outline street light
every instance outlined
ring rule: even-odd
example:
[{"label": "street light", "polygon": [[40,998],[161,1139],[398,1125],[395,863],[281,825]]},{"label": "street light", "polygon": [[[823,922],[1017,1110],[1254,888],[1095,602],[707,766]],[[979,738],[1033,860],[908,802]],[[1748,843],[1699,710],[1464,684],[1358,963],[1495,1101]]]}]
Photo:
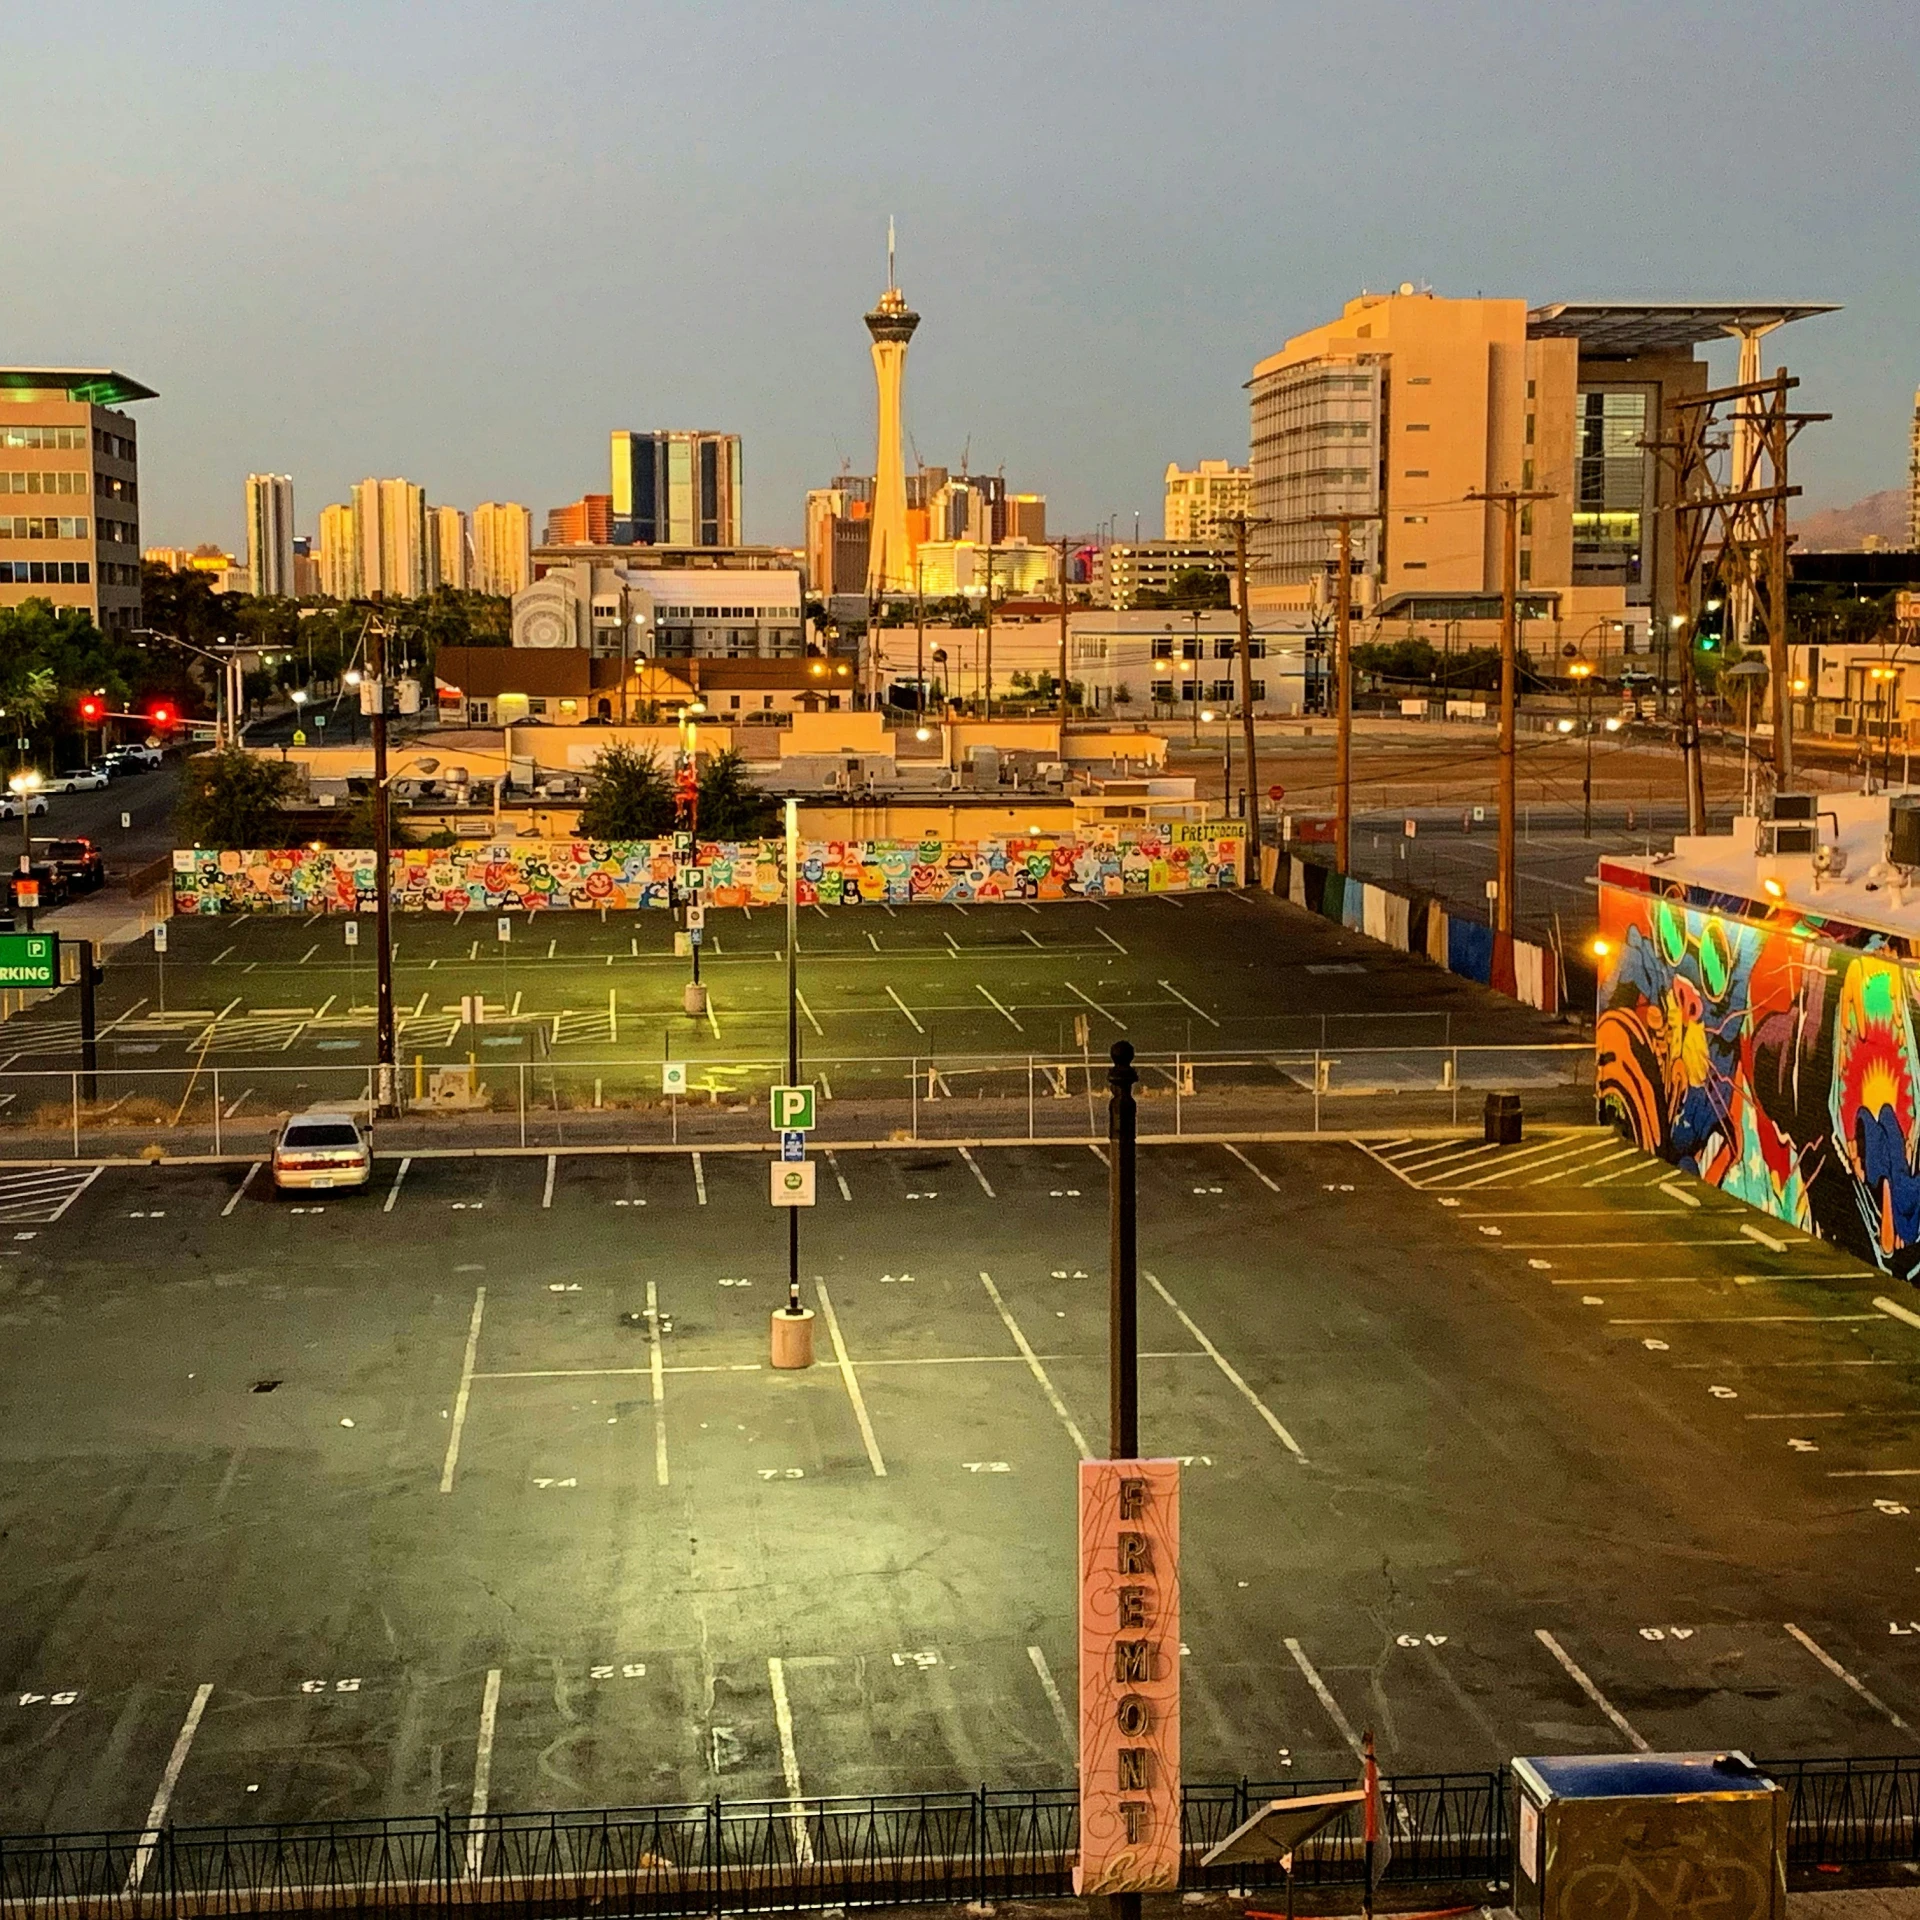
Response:
[{"label": "street light", "polygon": [[[135,635],[166,642],[220,666],[222,678],[216,696],[216,745],[223,747],[237,745],[239,740],[239,674],[242,663],[240,656],[231,650],[221,653],[202,648],[175,635],[154,629],[132,629]],[[224,722],[221,711],[223,704],[225,709]]]},{"label": "street light", "polygon": [[[21,871],[23,875],[30,873],[32,863],[31,842],[31,827],[32,797],[42,785],[41,774],[29,766],[9,777],[8,786],[18,800],[22,824],[22,844]],[[34,926],[34,909],[27,908],[28,931],[32,931]]]},{"label": "street light", "polygon": [[1568,663],[1567,674],[1579,684],[1582,696],[1582,720],[1585,739],[1585,758],[1583,780],[1583,836],[1591,839],[1592,763],[1592,735],[1590,693],[1594,663],[1581,653]]},{"label": "street light", "polygon": [[1883,735],[1882,791],[1890,787],[1890,764],[1892,717],[1892,684],[1898,680],[1900,671],[1890,656],[1869,665],[1869,677],[1879,684]]}]

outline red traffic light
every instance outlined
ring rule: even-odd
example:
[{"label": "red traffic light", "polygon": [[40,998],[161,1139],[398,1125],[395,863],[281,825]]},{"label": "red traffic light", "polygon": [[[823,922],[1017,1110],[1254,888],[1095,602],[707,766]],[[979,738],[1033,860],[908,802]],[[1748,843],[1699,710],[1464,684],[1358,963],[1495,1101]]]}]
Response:
[{"label": "red traffic light", "polygon": [[173,709],[167,704],[161,703],[149,707],[147,716],[155,728],[170,727],[174,722],[176,717]]},{"label": "red traffic light", "polygon": [[97,723],[104,715],[106,711],[105,702],[100,698],[89,696],[81,700],[79,708],[80,716],[84,723],[91,724]]}]

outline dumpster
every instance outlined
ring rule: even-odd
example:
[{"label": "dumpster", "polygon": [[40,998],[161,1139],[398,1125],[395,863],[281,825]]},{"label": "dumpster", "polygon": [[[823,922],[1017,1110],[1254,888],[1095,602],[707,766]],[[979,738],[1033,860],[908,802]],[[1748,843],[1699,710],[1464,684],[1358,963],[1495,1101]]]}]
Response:
[{"label": "dumpster", "polygon": [[1514,1759],[1514,1911],[1523,1920],[1591,1920],[1598,1915],[1675,1916],[1711,1913],[1719,1920],[1784,1920],[1787,1794],[1739,1753],[1641,1754]]}]

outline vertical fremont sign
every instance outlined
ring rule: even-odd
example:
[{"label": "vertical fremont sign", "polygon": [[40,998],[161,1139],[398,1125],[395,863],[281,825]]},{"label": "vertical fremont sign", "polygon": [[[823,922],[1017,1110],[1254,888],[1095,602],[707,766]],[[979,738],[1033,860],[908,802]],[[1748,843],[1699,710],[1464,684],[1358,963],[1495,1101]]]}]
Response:
[{"label": "vertical fremont sign", "polygon": [[1178,1886],[1181,1859],[1179,1521],[1179,1464],[1173,1461],[1099,1460],[1081,1462],[1079,1486],[1080,1582],[1079,1673],[1080,1743],[1080,1852],[1073,1883],[1079,1896],[1172,1890]]}]

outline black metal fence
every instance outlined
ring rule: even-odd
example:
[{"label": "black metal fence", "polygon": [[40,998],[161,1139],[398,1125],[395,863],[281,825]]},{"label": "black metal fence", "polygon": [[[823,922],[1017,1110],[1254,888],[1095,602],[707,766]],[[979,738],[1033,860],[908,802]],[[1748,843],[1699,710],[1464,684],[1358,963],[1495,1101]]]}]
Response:
[{"label": "black metal fence", "polygon": [[[982,1789],[977,1791],[546,1813],[493,1813],[476,1822],[459,1815],[0,1838],[0,1914],[7,1920],[196,1920],[197,1916],[381,1915],[389,1920],[442,1920],[470,1911],[541,1920],[590,1912],[611,1919],[1070,1897],[1077,1836],[1077,1800],[1072,1788]],[[1790,1792],[1789,1867],[1804,1873],[1837,1866],[1858,1878],[1920,1861],[1920,1757],[1757,1763]],[[1383,1821],[1392,1850],[1383,1885],[1499,1889],[1509,1882],[1511,1775],[1506,1771],[1399,1777],[1383,1784]],[[1284,1878],[1278,1862],[1202,1868],[1202,1855],[1269,1800],[1343,1788],[1351,1781],[1241,1782],[1185,1787],[1183,1889],[1255,1890]],[[1360,1817],[1351,1808],[1297,1853],[1293,1874],[1300,1889],[1355,1886],[1364,1875]]]}]

